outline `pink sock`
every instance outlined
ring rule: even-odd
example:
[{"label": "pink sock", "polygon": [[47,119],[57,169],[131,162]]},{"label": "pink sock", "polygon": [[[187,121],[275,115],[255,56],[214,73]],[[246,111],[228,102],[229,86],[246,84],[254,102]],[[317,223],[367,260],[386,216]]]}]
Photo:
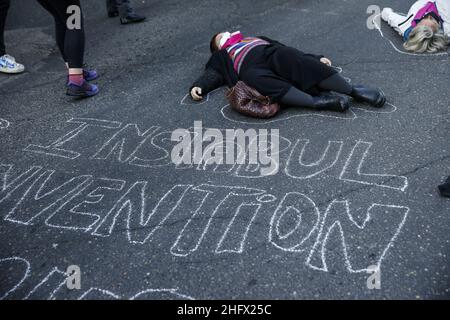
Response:
[{"label": "pink sock", "polygon": [[84,80],[83,74],[69,74],[69,82],[77,85],[80,86],[83,84]]}]

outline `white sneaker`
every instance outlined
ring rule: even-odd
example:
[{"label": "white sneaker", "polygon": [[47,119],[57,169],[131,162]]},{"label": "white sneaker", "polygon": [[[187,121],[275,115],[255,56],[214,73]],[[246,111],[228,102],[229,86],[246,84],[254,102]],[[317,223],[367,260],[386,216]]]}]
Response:
[{"label": "white sneaker", "polygon": [[389,16],[393,11],[393,10],[394,9],[386,7],[388,8],[383,8],[381,15],[381,17],[384,21],[388,22]]},{"label": "white sneaker", "polygon": [[0,57],[0,72],[11,74],[15,74],[23,72],[26,68],[21,64],[16,62],[14,57],[6,54]]},{"label": "white sneaker", "polygon": [[12,56],[8,54],[6,54],[4,55],[5,59],[6,59],[12,62],[16,62],[15,58]]}]

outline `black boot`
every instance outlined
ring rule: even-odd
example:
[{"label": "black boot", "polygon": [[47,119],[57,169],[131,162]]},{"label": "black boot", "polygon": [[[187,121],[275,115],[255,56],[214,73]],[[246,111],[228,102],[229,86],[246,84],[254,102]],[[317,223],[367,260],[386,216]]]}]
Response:
[{"label": "black boot", "polygon": [[108,17],[111,18],[119,16],[119,11],[117,10],[110,10],[112,11],[108,11]]},{"label": "black boot", "polygon": [[314,97],[314,109],[319,110],[325,110],[341,112],[345,112],[349,107],[349,103],[347,99],[343,97],[329,94],[326,94],[322,93],[321,95],[317,96]]},{"label": "black boot", "polygon": [[127,15],[128,16],[122,17],[120,19],[121,24],[125,24],[136,23],[144,21],[146,18],[146,17],[133,12],[132,12]]},{"label": "black boot", "polygon": [[446,197],[450,198],[450,175],[445,182],[444,184],[440,185],[439,185],[438,189],[439,187],[440,194],[442,197]]},{"label": "black boot", "polygon": [[386,102],[386,98],[384,94],[381,90],[377,89],[372,89],[359,85],[357,86],[353,86],[352,91],[350,94],[356,101],[364,102],[369,104],[374,107],[379,108],[383,107]]}]

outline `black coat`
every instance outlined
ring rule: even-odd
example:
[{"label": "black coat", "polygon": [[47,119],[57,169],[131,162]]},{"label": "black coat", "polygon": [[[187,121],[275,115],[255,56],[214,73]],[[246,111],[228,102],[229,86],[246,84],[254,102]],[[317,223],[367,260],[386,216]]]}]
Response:
[{"label": "black coat", "polygon": [[[233,66],[233,63],[226,49],[222,49],[213,53],[206,65],[203,74],[194,82],[190,88],[190,92],[193,87],[200,87],[202,90],[202,95],[204,96],[210,92],[224,85],[232,87],[236,84],[239,79],[239,77]],[[263,36],[259,36],[259,38],[270,43],[270,50],[274,51],[281,47],[286,46],[279,42]],[[315,58],[319,60],[323,57],[322,55],[306,54],[302,53],[306,56]]]}]

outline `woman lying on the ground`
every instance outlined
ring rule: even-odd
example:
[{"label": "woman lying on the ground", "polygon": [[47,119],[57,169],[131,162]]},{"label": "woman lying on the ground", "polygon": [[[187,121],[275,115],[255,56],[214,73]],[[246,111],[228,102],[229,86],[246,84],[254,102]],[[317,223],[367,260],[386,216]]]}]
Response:
[{"label": "woman lying on the ground", "polygon": [[318,110],[329,110],[343,112],[349,108],[348,99],[341,96],[332,95],[327,92],[332,91],[351,96],[356,100],[368,103],[375,107],[382,107],[385,103],[386,99],[382,91],[361,86],[354,86],[349,83],[331,66],[331,62],[328,58],[312,54],[306,54],[294,48],[286,46],[278,42],[265,37],[249,37],[243,38],[240,32],[232,33],[225,32],[214,35],[210,43],[210,49],[212,54],[201,77],[195,81],[190,90],[191,97],[195,100],[200,100],[210,92],[223,85],[233,86],[240,80],[257,90],[261,94],[270,98],[272,103],[278,103],[285,105],[312,108]]},{"label": "woman lying on the ground", "polygon": [[395,12],[390,8],[384,8],[382,12],[382,19],[388,23],[392,27],[402,36],[405,42],[403,47],[408,51],[420,53],[429,52],[438,52],[446,49],[449,43],[448,38],[450,35],[450,0],[436,0],[433,2],[426,0],[418,0],[412,6],[406,16]]}]

